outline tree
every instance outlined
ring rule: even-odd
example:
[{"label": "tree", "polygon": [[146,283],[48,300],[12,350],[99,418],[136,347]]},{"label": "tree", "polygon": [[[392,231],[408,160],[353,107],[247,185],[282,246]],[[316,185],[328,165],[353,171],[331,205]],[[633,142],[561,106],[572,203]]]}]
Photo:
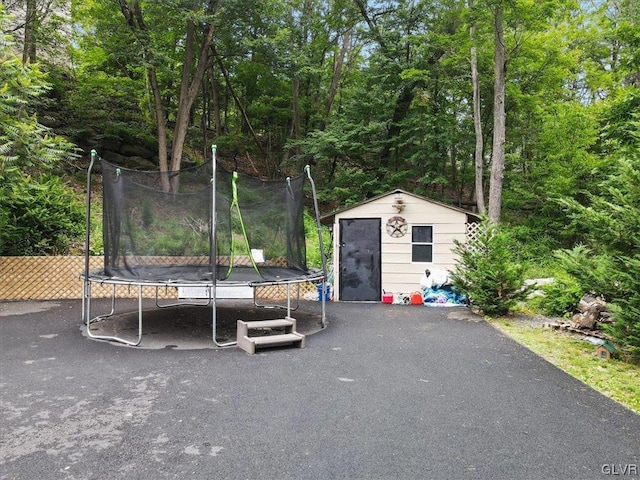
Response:
[{"label": "tree", "polygon": [[[147,65],[147,72],[154,98],[159,144],[159,168],[163,172],[180,170],[184,145],[191,114],[191,109],[200,89],[206,67],[215,29],[213,19],[220,6],[220,0],[211,0],[202,5],[198,2],[192,2],[177,9],[185,18],[185,34],[183,45],[182,69],[177,109],[175,113],[175,123],[172,142],[171,165],[168,164],[166,145],[166,128],[165,107],[157,77],[156,66],[156,47],[152,41],[154,37],[149,30],[139,0],[119,0],[119,6],[127,24],[140,46],[143,57]],[[169,184],[165,183],[164,188],[169,190]],[[154,12],[159,16],[163,12]],[[197,31],[201,26],[203,31]]]},{"label": "tree", "polygon": [[500,316],[508,314],[517,301],[525,298],[529,290],[523,287],[525,266],[517,262],[511,252],[512,242],[506,231],[502,229],[494,222],[485,217],[477,231],[476,235],[466,243],[456,241],[453,251],[458,257],[457,263],[451,277],[457,289],[467,296],[470,302],[488,316]]},{"label": "tree", "polygon": [[460,76],[468,73],[466,58],[452,54],[460,24],[460,3],[451,1],[438,3],[403,1],[375,4],[353,1],[359,12],[363,29],[356,29],[354,38],[367,46],[365,54],[354,59],[361,62],[350,83],[345,82],[340,92],[340,108],[335,111],[321,132],[311,132],[300,144],[299,151],[316,153],[322,151],[332,152],[326,159],[330,182],[340,191],[351,181],[341,176],[356,174],[368,179],[361,183],[361,197],[368,197],[399,186],[438,196],[454,196],[460,201],[472,195],[465,183],[469,175],[468,142],[460,131],[469,127],[466,89],[460,87]]},{"label": "tree", "polygon": [[491,176],[489,197],[488,216],[489,220],[496,223],[500,221],[502,201],[502,195],[505,161],[506,125],[505,99],[506,77],[506,49],[504,35],[503,7],[500,0],[494,7],[494,84],[493,117],[493,134],[491,164]]},{"label": "tree", "polygon": [[[480,86],[478,68],[476,38],[476,31],[475,20],[471,18],[471,24],[469,29],[471,45],[470,52],[470,58],[471,76],[473,95],[473,119],[475,135],[475,148],[474,153],[475,175],[475,185],[476,205],[479,213],[484,215],[486,210],[484,195],[484,142],[482,128]],[[468,0],[469,10],[473,10],[473,0]]]},{"label": "tree", "polygon": [[[546,0],[533,3],[526,1],[487,0],[483,3],[491,9],[493,29],[494,72],[493,77],[493,133],[491,159],[491,169],[488,214],[490,220],[496,222],[501,220],[502,200],[505,176],[508,172],[508,156],[521,154],[521,147],[518,143],[518,122],[519,110],[510,97],[519,91],[524,93],[532,87],[541,84],[540,79],[553,72],[563,58],[545,54],[545,50],[533,41],[544,37],[545,32],[557,32],[556,42],[561,45],[565,43],[561,35],[561,26],[570,19],[573,4],[569,1]],[[539,57],[546,58],[540,70],[529,70],[530,75],[516,75],[518,64],[528,60],[530,52],[534,52]],[[509,91],[507,92],[507,79],[509,83]]]},{"label": "tree", "polygon": [[561,203],[568,208],[572,221],[582,230],[584,244],[568,251],[558,253],[568,271],[577,278],[584,290],[604,295],[614,310],[614,322],[608,329],[616,341],[636,360],[640,360],[640,274],[640,209],[640,124],[640,115],[636,114],[630,126],[635,132],[635,144],[621,147],[618,151],[608,156],[607,161],[613,166],[611,174],[600,184],[598,192],[587,192],[583,204],[571,198],[564,198]]},{"label": "tree", "polygon": [[[62,137],[54,134],[51,129],[39,123],[35,111],[37,103],[49,88],[44,75],[36,65],[24,64],[16,54],[15,46],[12,35],[3,34],[0,43],[0,177],[6,180],[9,176],[23,173],[37,175],[43,172],[50,172],[64,162],[74,158],[73,145]],[[0,31],[4,31],[9,19],[0,8]],[[8,187],[8,182],[3,184]]]},{"label": "tree", "polygon": [[61,58],[66,58],[64,51],[68,40],[69,30],[68,26],[69,0],[5,0],[3,4],[6,12],[14,17],[8,25],[10,32],[20,37],[23,63],[34,63],[40,60],[57,61]]},{"label": "tree", "polygon": [[[150,43],[150,37],[138,0],[133,0],[130,5],[126,0],[119,0],[120,9],[125,19],[127,25],[138,41],[142,49],[142,57],[146,65],[147,75],[154,101],[157,135],[158,141],[159,170],[166,173],[169,169],[167,142],[166,108],[163,101],[156,68],[156,62],[153,47]],[[162,177],[163,187],[168,192],[170,188],[169,182],[167,177]]]},{"label": "tree", "polygon": [[640,362],[640,243],[638,234],[640,227],[640,120],[639,114],[640,96],[636,82],[637,74],[640,69],[638,24],[640,20],[640,10],[636,2],[621,1],[595,12],[591,22],[585,21],[582,27],[591,50],[582,50],[583,82],[579,86],[583,98],[594,100],[603,94],[606,99],[599,106],[601,128],[598,132],[597,152],[601,152],[601,172],[607,173],[595,188],[586,189],[578,196],[562,198],[561,203],[567,208],[576,231],[581,232],[573,249],[560,251],[558,255],[567,271],[575,277],[584,291],[591,291],[603,295],[610,304],[614,315],[614,323],[606,328],[614,339],[632,359]]},{"label": "tree", "polygon": [[[48,87],[41,71],[34,64],[24,64],[17,55],[11,36],[3,34],[0,40],[0,255],[27,255],[57,253],[65,253],[70,245],[82,232],[83,209],[74,192],[55,176],[61,169],[61,165],[75,157],[72,144],[39,123],[34,111],[37,103]],[[0,6],[0,30],[4,31],[9,20]]]}]

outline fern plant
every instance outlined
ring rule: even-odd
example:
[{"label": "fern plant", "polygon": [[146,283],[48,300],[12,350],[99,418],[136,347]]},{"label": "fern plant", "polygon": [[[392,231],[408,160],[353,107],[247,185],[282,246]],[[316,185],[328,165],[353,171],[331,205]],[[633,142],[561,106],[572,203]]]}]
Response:
[{"label": "fern plant", "polygon": [[[44,74],[33,64],[25,64],[17,57],[11,35],[0,33],[0,255],[26,255],[66,253],[71,244],[80,237],[83,229],[83,209],[74,192],[59,179],[51,176],[60,164],[75,157],[72,144],[38,122],[35,111],[40,98],[48,89]],[[0,7],[0,32],[9,32],[7,16]]]},{"label": "fern plant", "polygon": [[[0,33],[0,178],[13,172],[20,171],[36,175],[51,170],[62,162],[70,160],[76,157],[71,143],[62,137],[54,134],[51,129],[39,123],[34,113],[35,107],[44,93],[50,88],[45,79],[45,75],[36,65],[23,63],[16,53],[15,46],[11,35]],[[0,32],[9,31],[7,15],[0,9]]]}]

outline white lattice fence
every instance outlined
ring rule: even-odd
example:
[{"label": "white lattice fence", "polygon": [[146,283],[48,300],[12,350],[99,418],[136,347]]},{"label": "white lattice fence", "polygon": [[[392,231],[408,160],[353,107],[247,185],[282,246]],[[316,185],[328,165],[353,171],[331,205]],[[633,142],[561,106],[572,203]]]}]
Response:
[{"label": "white lattice fence", "polygon": [[[84,272],[85,264],[85,258],[80,256],[34,256],[30,257],[0,257],[0,299],[7,300],[42,300],[82,298],[83,284],[80,275]],[[257,288],[256,297],[267,300],[277,300],[286,298],[287,293],[286,286],[271,286]],[[110,296],[113,288],[111,285],[101,285],[92,283],[92,296],[97,298]],[[138,297],[138,288],[121,285],[116,287],[116,293],[119,298]],[[162,287],[157,289],[158,298],[177,298],[177,289],[170,287]],[[104,263],[103,257],[89,257],[90,269],[97,269],[102,267]],[[312,283],[302,283],[300,287],[300,295],[310,292],[317,292],[317,286]],[[142,293],[145,298],[156,298],[156,287],[144,287]],[[292,293],[296,293],[296,285],[292,285]]]},{"label": "white lattice fence", "polygon": [[474,223],[466,223],[466,241],[465,248],[469,249],[474,248],[471,242],[473,241],[480,232],[483,227],[481,223],[478,222]]}]

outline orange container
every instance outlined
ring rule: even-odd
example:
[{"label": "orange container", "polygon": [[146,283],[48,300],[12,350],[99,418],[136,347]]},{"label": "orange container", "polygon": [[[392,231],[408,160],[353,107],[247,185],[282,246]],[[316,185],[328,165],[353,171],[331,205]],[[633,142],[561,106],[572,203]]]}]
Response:
[{"label": "orange container", "polygon": [[419,292],[413,292],[410,297],[411,299],[411,304],[414,305],[422,305],[423,303],[423,298],[421,293]]}]

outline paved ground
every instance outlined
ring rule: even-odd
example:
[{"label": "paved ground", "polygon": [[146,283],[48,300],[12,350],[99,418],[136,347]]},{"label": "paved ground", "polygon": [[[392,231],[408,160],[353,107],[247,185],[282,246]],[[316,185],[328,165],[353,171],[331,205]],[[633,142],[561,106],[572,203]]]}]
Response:
[{"label": "paved ground", "polygon": [[[162,349],[167,348],[192,350],[218,348],[212,340],[213,331],[212,327],[213,307],[209,306],[188,304],[175,308],[157,308],[155,301],[147,300],[143,315],[143,336],[138,348],[145,349]],[[253,321],[283,318],[287,312],[281,308],[268,308],[252,306],[252,300],[223,300],[218,302],[216,312],[216,338],[218,345],[234,342],[237,334],[237,320]],[[118,301],[116,310],[129,313],[115,315],[101,321],[92,323],[91,330],[93,336],[114,336],[134,343],[138,340],[139,324],[138,306],[137,301],[127,301],[122,307]],[[316,308],[297,308],[293,301],[291,316],[296,319],[296,331],[306,335],[311,335],[322,329],[320,311]],[[111,311],[111,304],[103,301],[96,305],[92,304],[90,317],[107,314]],[[82,333],[86,335],[86,330],[82,328]]]},{"label": "paved ground", "polygon": [[[308,337],[307,349],[272,349],[252,356],[238,349],[184,348],[172,342],[159,349],[162,324],[144,337],[143,349],[87,340],[81,330],[80,301],[42,302],[11,303],[0,306],[0,379],[1,397],[0,478],[5,479],[396,479],[567,479],[636,478],[640,472],[640,417],[575,380],[523,348],[462,308],[434,308],[372,304],[328,304],[329,327]],[[318,303],[306,302],[301,307],[310,323],[317,320]]]}]

